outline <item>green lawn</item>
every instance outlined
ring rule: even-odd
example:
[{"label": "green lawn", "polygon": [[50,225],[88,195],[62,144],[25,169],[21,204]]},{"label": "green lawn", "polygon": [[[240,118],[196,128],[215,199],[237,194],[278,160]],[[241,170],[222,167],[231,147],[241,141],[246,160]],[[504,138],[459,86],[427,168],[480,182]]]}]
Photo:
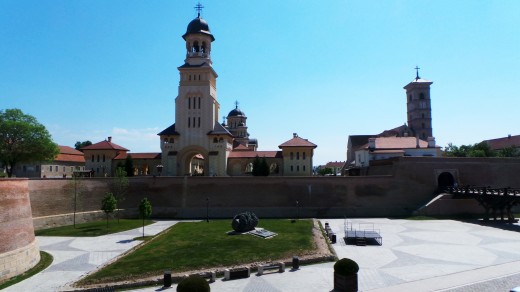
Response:
[{"label": "green lawn", "polygon": [[[73,225],[71,225],[34,231],[37,236],[60,236],[83,237],[91,237],[115,233],[141,227],[143,222],[142,219],[119,219],[119,224],[117,220],[109,220],[108,229],[106,221],[100,221],[77,224],[75,229]],[[155,222],[151,220],[145,220],[145,226]]]},{"label": "green lawn", "polygon": [[301,220],[292,224],[290,220],[274,219],[265,219],[260,221],[258,226],[279,234],[272,239],[264,239],[251,235],[227,235],[228,231],[232,230],[230,220],[217,220],[209,222],[184,222],[174,225],[171,229],[148,242],[137,250],[82,280],[79,284],[90,284],[102,282],[112,282],[132,278],[162,274],[164,270],[171,270],[175,273],[184,271],[244,264],[259,261],[272,261],[297,255],[310,254],[315,249],[312,237],[313,220]]},{"label": "green lawn", "polygon": [[32,268],[24,273],[14,277],[1,284],[0,285],[0,290],[4,289],[8,287],[24,280],[38,273],[46,268],[52,263],[53,259],[53,257],[49,254],[43,251],[40,251],[40,261]]}]

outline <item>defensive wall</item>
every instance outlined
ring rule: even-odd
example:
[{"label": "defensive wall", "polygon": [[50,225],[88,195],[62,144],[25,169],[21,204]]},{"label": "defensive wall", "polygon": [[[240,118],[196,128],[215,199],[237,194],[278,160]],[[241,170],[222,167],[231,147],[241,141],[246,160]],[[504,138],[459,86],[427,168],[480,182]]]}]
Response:
[{"label": "defensive wall", "polygon": [[[367,171],[368,176],[346,177],[134,177],[129,179],[130,187],[125,200],[118,206],[127,210],[126,216],[134,215],[139,202],[145,196],[152,202],[154,217],[175,218],[205,218],[208,213],[211,218],[230,218],[239,212],[249,210],[254,212],[260,217],[377,217],[408,216],[434,198],[442,174],[452,177],[454,183],[461,185],[470,185],[500,187],[520,187],[520,160],[504,158],[441,158],[403,157],[380,169],[375,166]],[[74,190],[80,190],[77,199],[77,221],[89,220],[103,215],[99,210],[102,197],[110,188],[112,178],[86,178],[75,183],[72,179],[38,179],[29,181],[35,228],[41,228],[56,225],[71,224],[73,208]],[[443,199],[437,201],[425,210],[428,215],[445,215],[459,213],[484,213],[474,200],[457,200]]]},{"label": "defensive wall", "polygon": [[35,266],[40,261],[40,255],[38,246],[35,238],[29,196],[28,179],[0,179],[0,284],[10,278],[20,274]]}]

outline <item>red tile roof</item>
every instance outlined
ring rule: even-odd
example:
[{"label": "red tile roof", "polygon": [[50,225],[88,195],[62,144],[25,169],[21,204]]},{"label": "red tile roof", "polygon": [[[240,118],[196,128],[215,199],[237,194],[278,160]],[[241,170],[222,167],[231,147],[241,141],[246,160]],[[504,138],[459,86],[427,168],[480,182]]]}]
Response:
[{"label": "red tile roof", "polygon": [[346,162],[336,161],[334,162],[329,162],[324,166],[327,168],[341,168],[345,163]]},{"label": "red tile roof", "polygon": [[251,151],[251,149],[246,146],[242,144],[239,144],[238,146],[233,149],[233,151]]},{"label": "red tile roof", "polygon": [[114,159],[115,160],[125,160],[129,154],[132,158],[133,159],[161,159],[161,153],[133,153],[121,152],[123,153],[119,153]]},{"label": "red tile roof", "polygon": [[129,151],[129,149],[127,149],[114,143],[113,143],[106,140],[81,148],[81,150],[116,150]]},{"label": "red tile roof", "polygon": [[509,147],[520,147],[520,135],[515,135],[517,136],[509,136],[507,137],[488,140],[483,141],[487,142],[492,150],[500,150]]},{"label": "red tile roof", "polygon": [[229,158],[254,158],[257,156],[261,158],[263,157],[268,158],[282,158],[282,152],[280,151],[234,151],[230,153]]},{"label": "red tile roof", "polygon": [[296,136],[280,145],[279,144],[279,148],[286,147],[310,147],[315,148],[318,146],[317,145],[310,142],[306,139],[301,138],[297,136]]},{"label": "red tile roof", "polygon": [[58,146],[60,150],[60,152],[53,161],[70,162],[75,162],[84,163],[85,161],[84,155],[83,153],[68,146]]}]

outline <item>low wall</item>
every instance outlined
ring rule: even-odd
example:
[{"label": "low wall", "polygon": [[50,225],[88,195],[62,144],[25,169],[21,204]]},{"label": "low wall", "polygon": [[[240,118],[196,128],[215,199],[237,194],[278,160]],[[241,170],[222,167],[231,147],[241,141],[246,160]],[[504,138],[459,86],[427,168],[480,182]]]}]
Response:
[{"label": "low wall", "polygon": [[31,210],[31,203],[29,197],[28,179],[0,179],[0,283],[14,276],[21,274],[36,265],[40,258],[38,246],[34,234]]}]

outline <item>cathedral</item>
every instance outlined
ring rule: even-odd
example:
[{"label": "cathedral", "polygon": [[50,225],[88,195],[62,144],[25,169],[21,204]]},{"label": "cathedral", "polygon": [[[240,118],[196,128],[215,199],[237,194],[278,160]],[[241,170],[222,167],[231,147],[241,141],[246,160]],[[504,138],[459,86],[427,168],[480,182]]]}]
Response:
[{"label": "cathedral", "polygon": [[237,176],[252,175],[253,161],[258,157],[266,160],[270,170],[270,175],[287,176],[307,176],[312,175],[314,149],[318,146],[294,133],[291,139],[279,145],[280,150],[270,151],[258,151],[258,141],[249,137],[247,118],[243,111],[238,108],[238,101],[222,123],[219,122],[220,112],[220,105],[217,98],[217,89],[216,84],[218,75],[214,69],[211,56],[212,44],[215,38],[211,32],[208,24],[200,15],[201,6],[197,6],[199,15],[188,24],[186,32],[182,37],[186,46],[186,53],[184,64],[178,67],[180,78],[178,94],[175,100],[175,123],[165,129],[159,133],[161,150],[162,174],[171,176],[188,175],[215,176]]}]

